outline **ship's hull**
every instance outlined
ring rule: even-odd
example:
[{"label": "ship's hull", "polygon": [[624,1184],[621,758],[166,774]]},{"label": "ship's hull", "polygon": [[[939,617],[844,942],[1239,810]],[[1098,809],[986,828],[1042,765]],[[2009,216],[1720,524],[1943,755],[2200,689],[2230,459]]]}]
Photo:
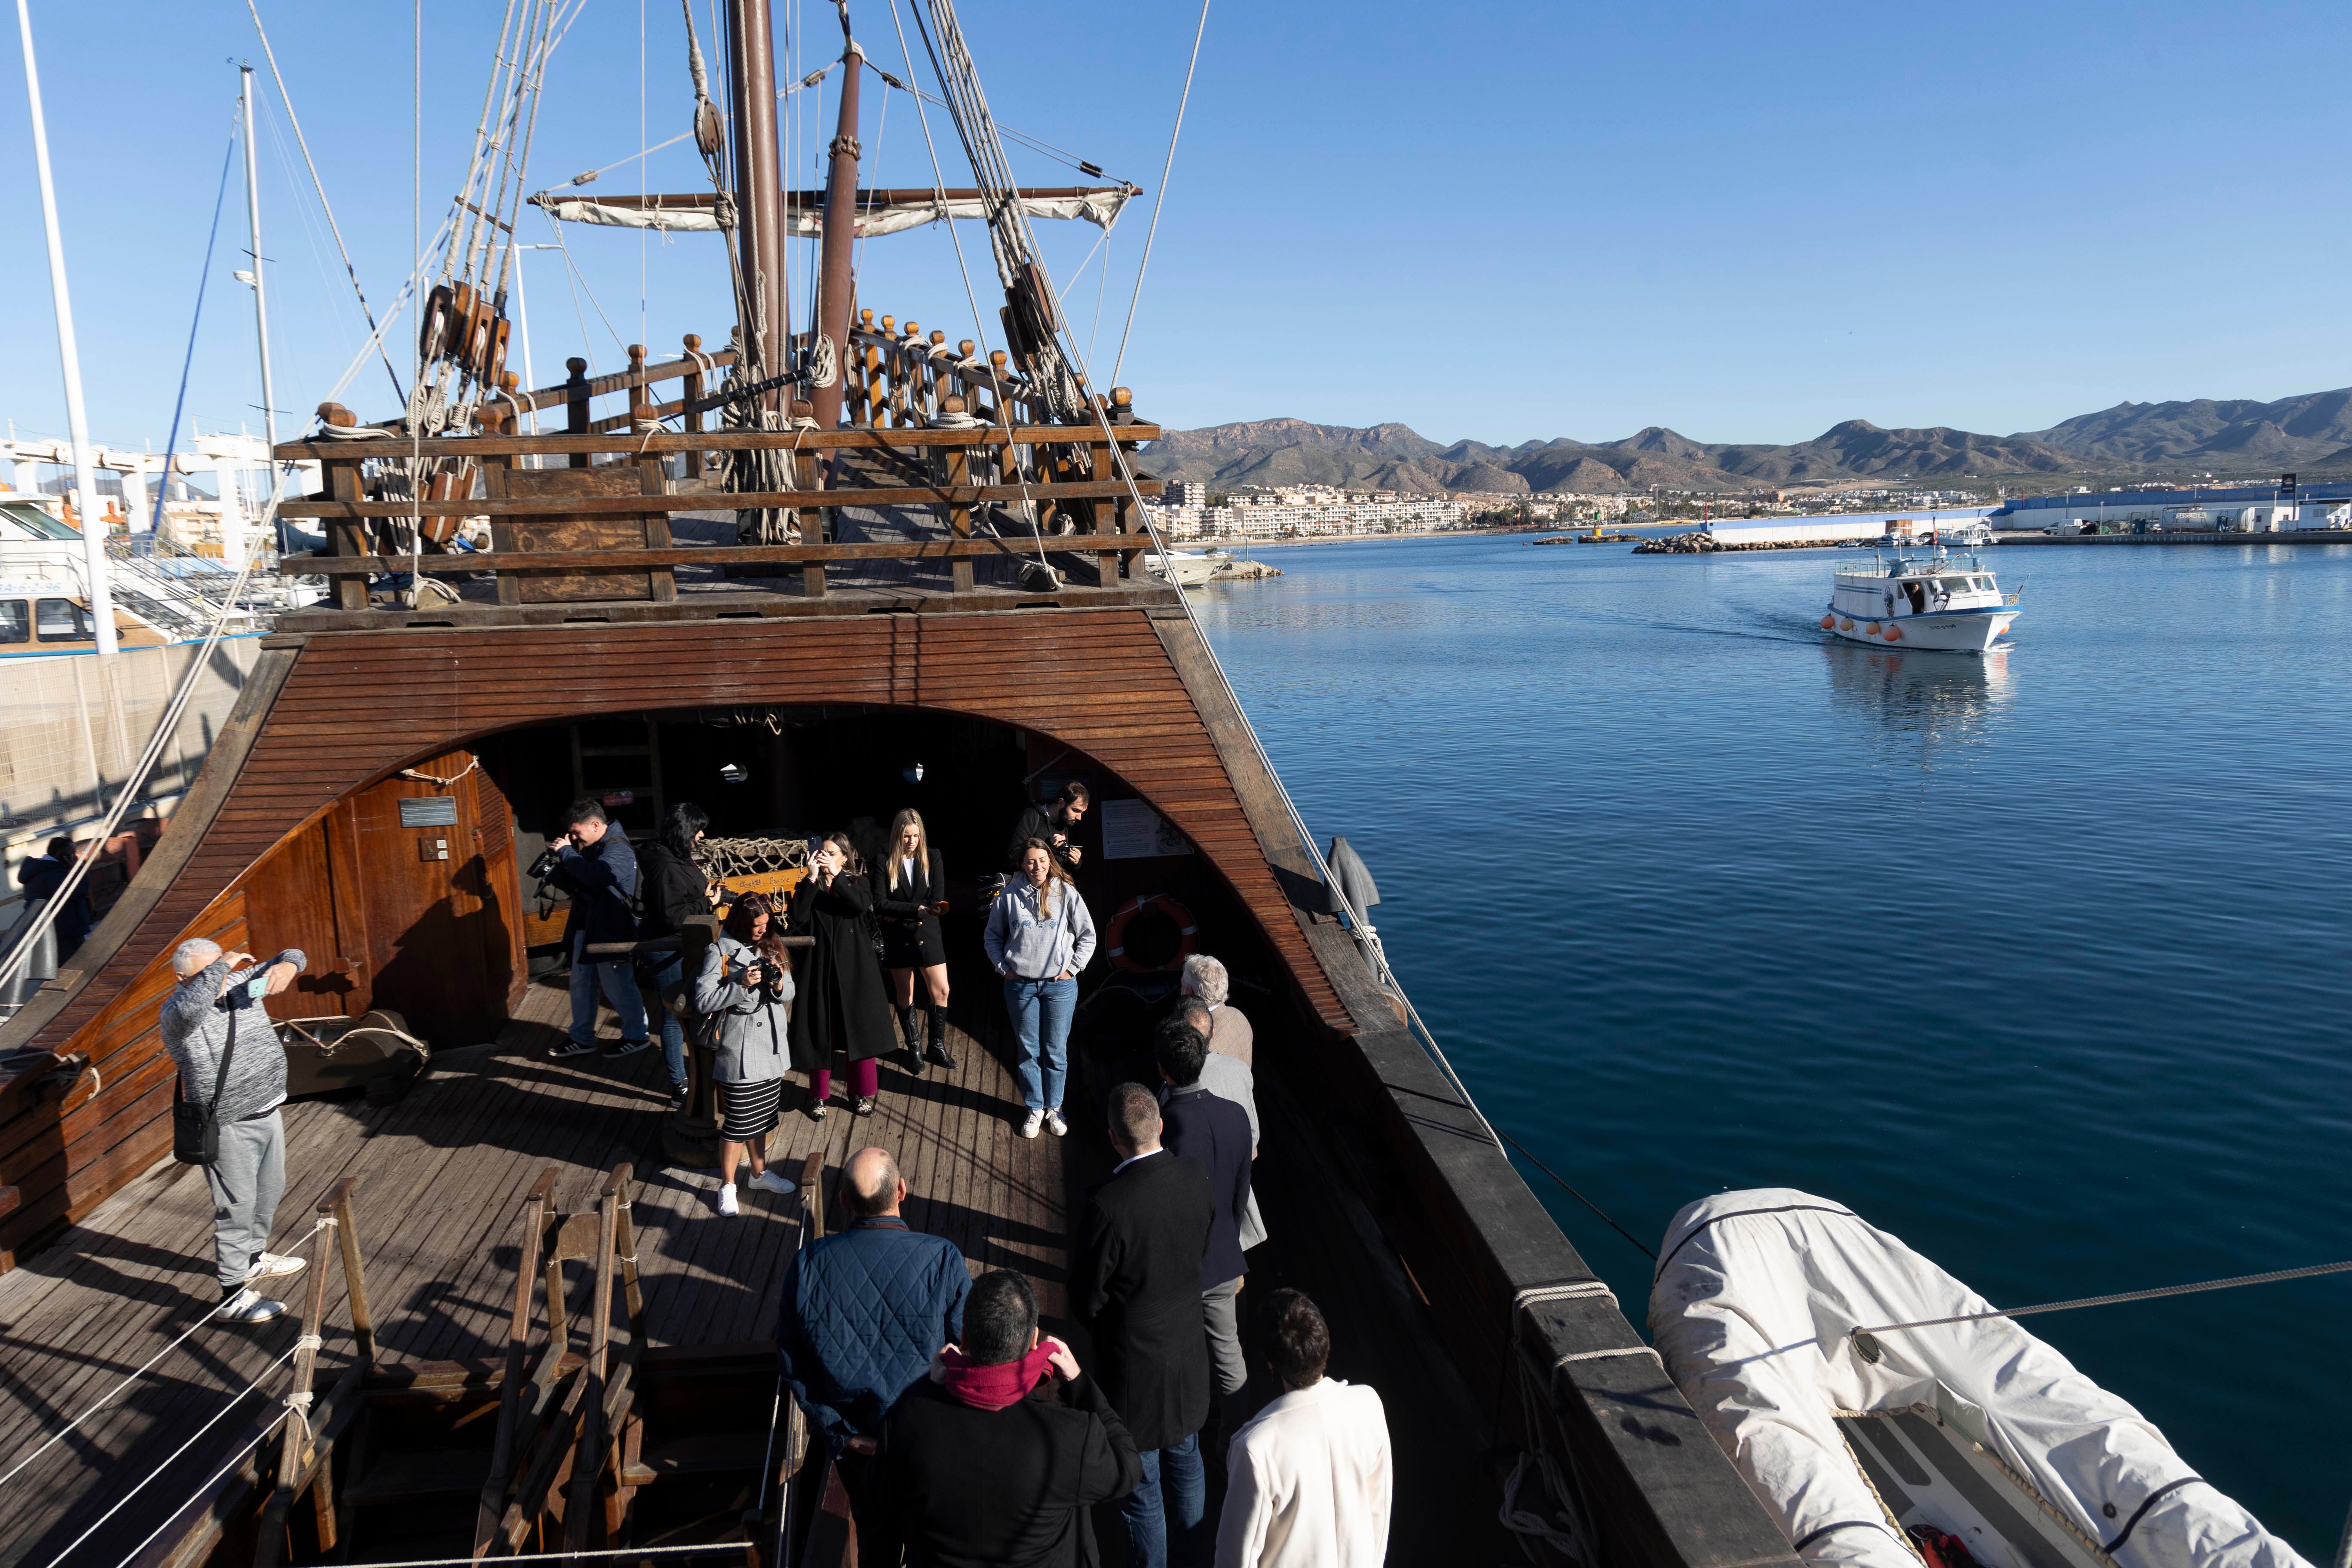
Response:
[{"label": "ship's hull", "polygon": [[1869,619],[1826,612],[1820,621],[1821,628],[1846,640],[1934,651],[1986,652],[2006,633],[2021,611],[2006,605],[1999,609],[1960,611]]}]

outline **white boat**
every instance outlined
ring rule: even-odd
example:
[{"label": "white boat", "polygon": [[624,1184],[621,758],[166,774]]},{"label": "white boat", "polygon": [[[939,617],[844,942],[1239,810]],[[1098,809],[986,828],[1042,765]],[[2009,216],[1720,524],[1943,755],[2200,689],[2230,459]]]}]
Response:
[{"label": "white boat", "polygon": [[1791,1189],[1719,1193],[1685,1207],[1670,1225],[1650,1300],[1650,1331],[1666,1371],[1807,1563],[1895,1568],[1971,1561],[1987,1568],[2309,1568],[2303,1558],[2192,1468],[2148,1419],[1940,1268],[1834,1202]]},{"label": "white boat", "polygon": [[2020,593],[2002,593],[1994,574],[1982,566],[1973,552],[1962,557],[1939,549],[1927,555],[1881,554],[1868,566],[1842,567],[1834,573],[1832,597],[1820,623],[1822,629],[1853,640],[1931,650],[1984,652],[2007,632],[2019,614]]},{"label": "white boat", "polygon": [[1199,586],[1210,581],[1223,563],[1219,552],[1171,551],[1163,554],[1156,552],[1144,554],[1144,568],[1150,574],[1180,587]]}]

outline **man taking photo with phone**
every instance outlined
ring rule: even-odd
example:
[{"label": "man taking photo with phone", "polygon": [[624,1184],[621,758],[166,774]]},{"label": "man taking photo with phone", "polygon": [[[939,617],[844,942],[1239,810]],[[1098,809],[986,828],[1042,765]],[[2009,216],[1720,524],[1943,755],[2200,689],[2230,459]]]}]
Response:
[{"label": "man taking photo with phone", "polygon": [[214,1231],[222,1301],[219,1315],[229,1321],[259,1323],[284,1314],[285,1303],[262,1296],[257,1285],[300,1270],[306,1260],[263,1251],[284,1184],[284,1130],[279,1108],[287,1097],[287,1058],[262,1001],[285,990],[308,962],[299,950],[286,950],[264,966],[245,952],[226,952],[210,940],[194,937],[175,949],[172,963],[179,983],[162,1005],[161,1030],[166,1048],[179,1069],[181,1096],[189,1103],[209,1109],[216,1129],[216,1153],[204,1168],[214,1202]]}]

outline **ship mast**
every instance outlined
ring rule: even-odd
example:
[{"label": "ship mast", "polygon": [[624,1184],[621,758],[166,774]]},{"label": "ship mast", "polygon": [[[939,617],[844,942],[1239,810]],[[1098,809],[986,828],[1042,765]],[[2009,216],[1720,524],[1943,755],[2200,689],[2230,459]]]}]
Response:
[{"label": "ship mast", "polygon": [[[835,367],[846,367],[848,356],[848,336],[855,289],[853,261],[860,145],[857,138],[863,54],[851,33],[846,0],[837,0],[845,41],[835,137],[831,143],[822,235],[817,331],[832,347]],[[814,416],[822,430],[839,426],[846,376],[841,368],[813,390]],[[820,347],[814,356],[822,361],[824,351]]]},{"label": "ship mast", "polygon": [[[785,367],[790,336],[773,44],[770,0],[730,0],[728,8],[730,79],[734,147],[735,203],[743,237],[740,344],[747,364],[739,374],[748,382],[775,376]],[[769,393],[760,399],[762,408],[774,408],[777,395]]]}]

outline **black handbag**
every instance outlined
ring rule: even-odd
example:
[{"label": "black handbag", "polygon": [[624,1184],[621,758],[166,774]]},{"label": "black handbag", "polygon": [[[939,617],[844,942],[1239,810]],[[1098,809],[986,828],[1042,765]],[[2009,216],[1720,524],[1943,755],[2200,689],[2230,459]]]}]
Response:
[{"label": "black handbag", "polygon": [[217,1109],[236,1042],[238,1007],[229,1010],[229,1037],[222,1051],[213,1100],[205,1105],[189,1102],[175,1079],[175,1101],[173,1109],[173,1158],[180,1163],[208,1167],[218,1161],[218,1126]]}]

